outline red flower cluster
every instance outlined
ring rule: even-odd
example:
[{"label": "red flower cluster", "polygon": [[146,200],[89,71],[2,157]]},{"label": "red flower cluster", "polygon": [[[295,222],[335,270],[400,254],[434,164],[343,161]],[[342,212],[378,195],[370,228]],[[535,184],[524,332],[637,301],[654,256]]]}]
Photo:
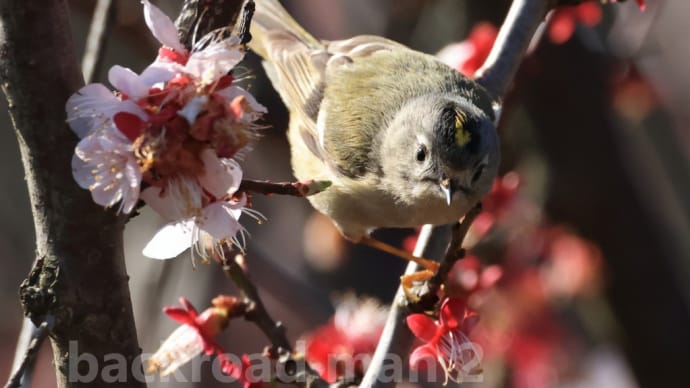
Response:
[{"label": "red flower cluster", "polygon": [[[588,27],[593,27],[599,24],[602,18],[602,13],[601,6],[595,1],[586,1],[574,6],[562,6],[553,11],[548,27],[548,35],[551,42],[557,44],[562,44],[568,41],[572,36],[578,23],[580,23]],[[645,11],[646,7],[645,0],[636,0],[641,11]],[[614,3],[618,0],[611,0],[610,2]]]},{"label": "red flower cluster", "polygon": [[563,44],[571,38],[575,30],[577,23],[581,23],[586,26],[591,27],[598,25],[602,17],[602,11],[598,3],[591,1],[587,1],[575,6],[564,6],[554,10],[549,22],[548,31],[549,40],[556,44]]}]

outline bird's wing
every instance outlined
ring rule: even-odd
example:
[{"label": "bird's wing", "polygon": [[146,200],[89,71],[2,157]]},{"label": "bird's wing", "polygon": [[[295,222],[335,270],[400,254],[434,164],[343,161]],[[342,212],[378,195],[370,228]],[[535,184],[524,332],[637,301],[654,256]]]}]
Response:
[{"label": "bird's wing", "polygon": [[317,45],[305,41],[285,30],[270,30],[263,32],[262,41],[263,54],[267,60],[264,64],[270,79],[293,115],[292,120],[297,120],[301,137],[311,152],[330,166],[347,175],[353,175],[352,172],[343,171],[341,163],[325,158],[322,137],[317,127],[318,116],[324,94],[326,73],[335,77],[340,67],[348,66],[360,59],[382,50],[390,50],[404,46],[385,38],[373,36],[359,36],[345,40],[327,42]]},{"label": "bird's wing", "polygon": [[266,52],[264,67],[273,85],[279,93],[292,115],[291,120],[299,123],[298,127],[302,138],[310,151],[323,160],[323,151],[319,145],[316,124],[318,113],[318,105],[321,101],[323,90],[323,81],[328,55],[324,49],[312,48],[293,35],[285,31],[275,30],[267,32],[264,38],[263,46]]}]

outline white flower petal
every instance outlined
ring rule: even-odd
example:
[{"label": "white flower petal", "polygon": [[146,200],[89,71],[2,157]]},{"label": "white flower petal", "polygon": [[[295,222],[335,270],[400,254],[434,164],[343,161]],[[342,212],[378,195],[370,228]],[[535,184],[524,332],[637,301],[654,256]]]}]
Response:
[{"label": "white flower petal", "polygon": [[140,198],[157,213],[168,220],[174,220],[183,216],[180,212],[177,200],[168,193],[165,195],[161,195],[161,188],[157,187],[149,187],[141,191]]},{"label": "white flower petal", "polygon": [[204,189],[217,198],[221,198],[228,194],[232,194],[237,191],[242,179],[242,170],[238,163],[233,159],[219,158],[212,149],[207,149],[201,152],[200,157],[204,165],[204,174],[197,177]]},{"label": "white flower petal", "polygon": [[94,178],[91,172],[90,166],[85,162],[75,153],[72,158],[72,169],[73,177],[80,187],[84,189],[88,189],[94,182]]},{"label": "white flower petal", "polygon": [[106,128],[92,133],[80,141],[75,149],[72,161],[72,170],[74,179],[82,188],[86,188],[91,191],[94,202],[105,207],[113,206],[117,201],[122,201],[119,211],[130,212],[138,200],[140,184],[142,178],[140,169],[129,140],[115,134],[116,131],[110,131]]},{"label": "white flower petal", "polygon": [[107,125],[107,123],[117,111],[123,110],[123,102],[118,99],[108,88],[101,84],[91,84],[85,86],[69,98],[66,104],[67,121],[72,129],[79,138],[83,138],[91,132],[99,129]]},{"label": "white flower petal", "polygon": [[231,239],[242,228],[238,221],[239,216],[236,211],[229,206],[226,206],[226,202],[215,202],[204,208],[203,217],[201,220],[197,220],[198,227],[202,230],[210,235],[216,240]]},{"label": "white flower petal", "polygon": [[111,185],[106,185],[100,182],[98,182],[91,187],[92,199],[93,197],[94,202],[104,207],[110,207],[117,203],[122,197],[122,191],[119,187]]},{"label": "white flower petal", "polygon": [[169,62],[155,61],[144,70],[139,77],[140,81],[149,88],[159,83],[166,82],[172,79],[175,75],[181,71],[181,67],[178,63]]},{"label": "white flower petal", "polygon": [[192,245],[195,241],[193,240],[194,222],[191,220],[184,220],[184,221],[166,224],[158,231],[145,247],[142,252],[145,256],[155,259],[167,259],[174,258]]},{"label": "white flower petal", "polygon": [[466,41],[466,42],[455,43],[448,45],[439,51],[436,56],[438,60],[455,69],[457,69],[473,55],[476,50],[473,45]]},{"label": "white flower petal", "polygon": [[130,98],[137,100],[147,95],[149,90],[150,86],[143,82],[139,75],[130,69],[115,64],[108,72],[108,79],[111,84],[115,88]]},{"label": "white flower petal", "polygon": [[181,116],[185,118],[187,122],[191,125],[195,122],[197,115],[203,110],[205,106],[208,101],[208,96],[204,95],[194,97],[181,109],[177,112],[179,116]]},{"label": "white flower petal", "polygon": [[143,0],[145,21],[155,38],[163,45],[171,48],[180,53],[186,53],[184,46],[180,43],[176,28],[172,20],[159,9],[147,0]]},{"label": "white flower petal", "polygon": [[201,206],[202,202],[201,193],[201,188],[197,182],[189,179],[179,179],[170,182],[165,192],[161,195],[162,190],[157,187],[150,187],[144,190],[140,196],[153,210],[166,219],[171,221],[190,218],[201,213]]},{"label": "white flower petal", "polygon": [[166,376],[174,372],[181,366],[185,364],[204,351],[203,340],[196,329],[188,325],[181,325],[165,340],[161,346],[151,357],[149,361],[149,372],[153,370],[158,371],[161,376]]},{"label": "white flower petal", "polygon": [[246,100],[252,109],[257,112],[263,113],[267,113],[268,111],[266,107],[259,103],[257,101],[251,93],[240,87],[236,86],[231,86],[224,89],[214,92],[217,94],[225,98],[229,101],[231,101],[240,96],[244,96]]},{"label": "white flower petal", "polygon": [[210,84],[216,81],[225,75],[243,59],[244,53],[238,50],[236,46],[231,44],[228,39],[224,41],[212,44],[202,50],[192,53],[185,67],[185,71],[200,80],[202,84]]}]

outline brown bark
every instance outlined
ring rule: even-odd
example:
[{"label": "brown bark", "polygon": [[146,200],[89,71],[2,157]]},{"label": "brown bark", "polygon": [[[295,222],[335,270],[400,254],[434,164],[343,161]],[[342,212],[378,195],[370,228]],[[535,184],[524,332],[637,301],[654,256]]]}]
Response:
[{"label": "brown bark", "polygon": [[[105,354],[118,354],[128,362],[127,370],[112,377],[125,380],[116,384],[122,387],[140,387],[146,385],[133,378],[130,364],[140,352],[134,323],[122,248],[123,218],[93,203],[88,191],[79,188],[72,178],[70,163],[77,139],[65,122],[65,102],[83,83],[71,38],[66,2],[62,0],[39,1],[5,0],[0,5],[0,78],[18,139],[28,185],[35,227],[37,260],[28,279],[21,286],[21,298],[26,313],[37,325],[48,316],[54,317],[56,323],[50,333],[59,387],[106,385],[100,372]],[[98,362],[97,375],[92,382],[77,382],[79,375],[87,381],[87,362],[76,363],[78,355],[91,353]]]}]

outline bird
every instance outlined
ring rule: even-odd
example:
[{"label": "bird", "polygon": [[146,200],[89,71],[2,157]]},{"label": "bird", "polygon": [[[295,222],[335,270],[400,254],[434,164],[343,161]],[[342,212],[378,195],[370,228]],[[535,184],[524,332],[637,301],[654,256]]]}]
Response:
[{"label": "bird", "polygon": [[288,135],[293,173],[300,180],[322,180],[331,182],[329,189],[308,198],[315,209],[330,217],[343,236],[354,242],[370,241],[369,234],[377,228],[415,227],[424,224],[448,224],[458,221],[487,194],[498,171],[500,161],[499,144],[495,121],[494,101],[484,88],[432,56],[412,49],[385,37],[362,35],[342,40],[329,41],[316,39],[294,20],[277,0],[255,0],[255,12],[250,29],[252,38],[248,47],[260,56],[268,77],[290,113]]}]

